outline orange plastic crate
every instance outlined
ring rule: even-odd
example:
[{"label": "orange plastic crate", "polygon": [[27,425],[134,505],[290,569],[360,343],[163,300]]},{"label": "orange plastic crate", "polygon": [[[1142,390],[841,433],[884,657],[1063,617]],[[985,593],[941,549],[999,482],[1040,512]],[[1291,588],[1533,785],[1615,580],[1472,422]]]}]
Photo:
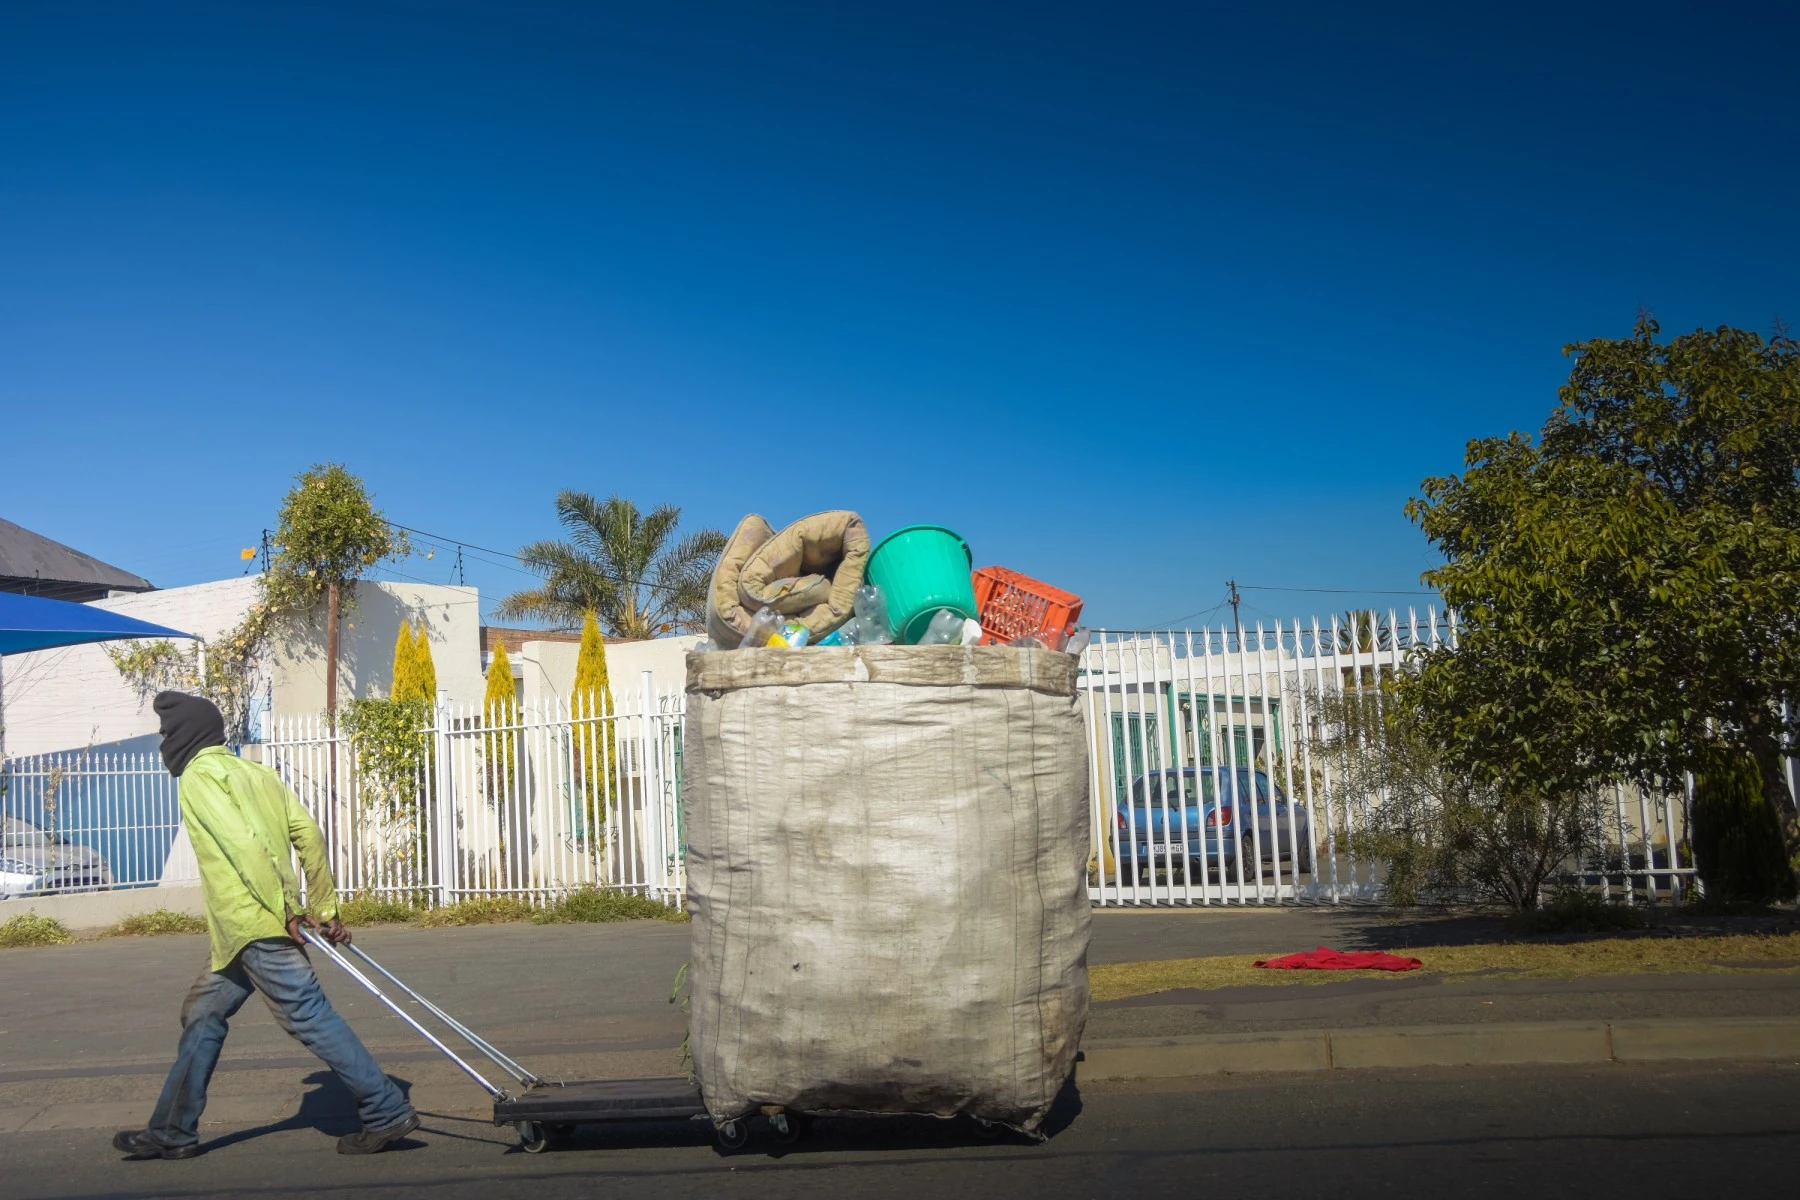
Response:
[{"label": "orange plastic crate", "polygon": [[1059,647],[1075,626],[1083,606],[1082,598],[1007,568],[995,566],[973,570],[972,575],[979,621],[983,629],[981,644],[1002,644],[1023,636],[1039,637],[1048,645]]}]

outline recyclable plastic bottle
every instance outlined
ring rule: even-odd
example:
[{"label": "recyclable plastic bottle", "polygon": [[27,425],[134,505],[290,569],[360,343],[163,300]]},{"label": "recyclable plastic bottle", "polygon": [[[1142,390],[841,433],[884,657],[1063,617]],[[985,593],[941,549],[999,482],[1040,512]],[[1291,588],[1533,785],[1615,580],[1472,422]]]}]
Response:
[{"label": "recyclable plastic bottle", "polygon": [[768,645],[772,637],[778,636],[783,619],[772,608],[764,607],[755,614],[750,627],[740,644],[739,648],[761,648]]},{"label": "recyclable plastic bottle", "polygon": [[951,609],[940,609],[933,617],[924,635],[920,637],[918,645],[958,645],[962,636],[962,627],[965,619]]},{"label": "recyclable plastic bottle", "polygon": [[857,644],[857,636],[858,618],[852,617],[849,621],[814,644],[823,647],[853,645]]},{"label": "recyclable plastic bottle", "polygon": [[894,640],[889,627],[885,601],[880,588],[874,585],[865,585],[858,588],[854,595],[855,621],[857,625],[856,644],[891,644]]},{"label": "recyclable plastic bottle", "polygon": [[1091,634],[1089,630],[1082,628],[1076,631],[1068,640],[1063,647],[1064,652],[1079,657],[1085,650],[1091,642]]},{"label": "recyclable plastic bottle", "polygon": [[785,646],[791,648],[801,648],[808,644],[810,633],[804,624],[796,621],[790,621],[785,623],[768,644],[772,646]]},{"label": "recyclable plastic bottle", "polygon": [[963,621],[959,643],[965,646],[975,646],[979,644],[983,635],[983,631],[979,621],[971,618]]}]

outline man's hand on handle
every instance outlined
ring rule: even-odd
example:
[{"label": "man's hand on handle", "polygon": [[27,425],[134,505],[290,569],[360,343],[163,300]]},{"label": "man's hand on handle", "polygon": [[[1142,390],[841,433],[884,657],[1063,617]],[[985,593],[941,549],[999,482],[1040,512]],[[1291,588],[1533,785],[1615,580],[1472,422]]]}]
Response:
[{"label": "man's hand on handle", "polygon": [[333,918],[322,925],[308,914],[299,914],[289,918],[287,925],[290,936],[297,942],[302,941],[300,931],[303,926],[317,933],[333,946],[348,945],[352,940],[351,932],[338,918]]}]

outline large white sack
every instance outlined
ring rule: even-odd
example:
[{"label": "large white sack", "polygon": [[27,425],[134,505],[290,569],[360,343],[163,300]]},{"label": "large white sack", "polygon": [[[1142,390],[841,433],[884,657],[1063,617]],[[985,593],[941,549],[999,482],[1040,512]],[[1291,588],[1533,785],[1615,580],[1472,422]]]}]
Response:
[{"label": "large white sack", "polygon": [[1087,746],[1075,694],[1076,660],[1066,654],[998,648],[872,646],[717,652],[690,656],[683,774],[692,934],[692,1045],[696,1075],[711,1116],[721,1122],[770,1104],[805,1112],[963,1113],[1035,1130],[1070,1074],[1089,1007],[1086,958],[1091,923],[1084,874],[1089,842]]}]

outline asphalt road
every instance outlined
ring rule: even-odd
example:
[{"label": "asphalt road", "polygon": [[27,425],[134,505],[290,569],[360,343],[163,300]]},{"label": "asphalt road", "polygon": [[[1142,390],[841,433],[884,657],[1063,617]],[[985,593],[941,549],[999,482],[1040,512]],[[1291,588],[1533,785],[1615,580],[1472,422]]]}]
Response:
[{"label": "asphalt road", "polygon": [[0,1135],[0,1198],[400,1196],[494,1200],[552,1195],[724,1200],[740,1196],[1042,1200],[1046,1197],[1261,1197],[1297,1194],[1358,1198],[1630,1195],[1635,1198],[1792,1195],[1800,1145],[1800,1066],[1700,1066],[1471,1069],[1230,1077],[1165,1085],[1083,1089],[1056,1135],[1043,1145],[982,1143],[953,1125],[921,1121],[821,1122],[806,1143],[774,1155],[764,1143],[729,1158],[716,1151],[698,1128],[655,1127],[627,1136],[590,1133],[540,1156],[522,1154],[507,1133],[473,1122],[432,1117],[407,1147],[368,1160],[338,1157],[328,1136],[347,1127],[345,1106],[329,1100],[310,1106],[314,1118],[269,1131],[220,1131],[199,1159],[183,1162],[122,1162],[99,1130]]},{"label": "asphalt road", "polygon": [[[651,922],[596,925],[507,925],[452,929],[370,928],[358,940],[396,973],[523,1061],[553,1072],[576,1072],[571,1056],[598,1053],[643,1055],[641,1066],[617,1065],[623,1074],[665,1073],[685,1033],[685,1019],[667,1000],[676,971],[688,956],[689,925]],[[1539,981],[1471,980],[1447,986],[1432,978],[1353,979],[1300,988],[1239,987],[1204,993],[1174,993],[1096,1005],[1086,1035],[1094,1039],[1364,1025],[1800,1014],[1800,976],[1771,972],[1766,975],[1655,976]],[[28,1100],[7,1090],[16,1083],[137,1071],[160,1077],[175,1049],[180,1001],[207,958],[203,935],[98,941],[69,946],[0,951],[5,1003],[0,1004],[0,1110]],[[1096,912],[1090,961],[1098,963],[1206,954],[1287,952],[1317,946],[1417,945],[1485,936],[1483,920],[1398,917],[1372,910],[1242,910]],[[410,1030],[333,966],[320,962],[319,975],[330,997],[388,1068],[404,1074],[438,1057]],[[312,1062],[254,1002],[234,1021],[221,1070],[283,1064],[307,1068]]]}]

